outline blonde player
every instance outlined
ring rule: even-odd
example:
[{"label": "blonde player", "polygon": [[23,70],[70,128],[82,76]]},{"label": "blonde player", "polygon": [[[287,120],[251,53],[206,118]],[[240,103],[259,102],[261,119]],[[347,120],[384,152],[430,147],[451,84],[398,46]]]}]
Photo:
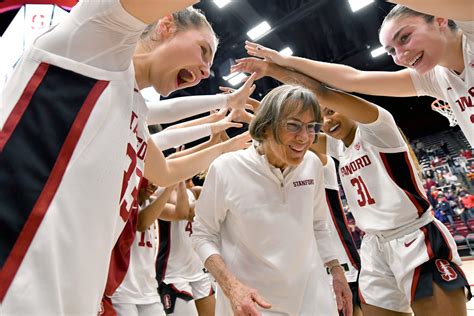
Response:
[{"label": "blonde player", "polygon": [[259,57],[263,57],[285,67],[291,68],[336,88],[351,92],[356,92],[365,94],[402,97],[428,95],[448,102],[458,123],[471,146],[474,146],[474,6],[471,0],[442,1],[422,0],[395,0],[390,2],[402,4],[394,7],[386,17],[381,27],[379,37],[381,43],[396,64],[408,68],[403,70],[391,72],[385,71],[360,71],[348,66],[315,61],[298,57],[284,56],[273,50],[269,50],[254,43],[247,43],[248,54]]}]

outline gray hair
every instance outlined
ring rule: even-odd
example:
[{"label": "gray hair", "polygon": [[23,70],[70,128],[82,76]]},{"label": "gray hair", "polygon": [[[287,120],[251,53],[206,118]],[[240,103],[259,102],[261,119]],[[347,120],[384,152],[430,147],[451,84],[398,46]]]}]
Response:
[{"label": "gray hair", "polygon": [[[427,23],[432,23],[434,19],[434,16],[416,11],[402,5],[395,5],[391,10],[384,19],[381,26],[379,30],[379,34],[383,27],[387,22],[396,18],[402,17],[415,16],[419,16],[423,18]],[[457,31],[458,28],[456,24],[453,20],[448,20],[448,25],[452,32]]]},{"label": "gray hair", "polygon": [[[216,41],[216,45],[218,42],[218,38],[209,22],[202,11],[191,6],[178,12],[172,14],[173,21],[177,27],[177,31],[182,31],[191,28],[200,29],[198,28],[207,27],[211,31]],[[159,21],[157,21],[152,24],[148,25],[141,35],[140,39],[145,40],[149,39],[155,41],[159,40],[153,36],[154,31]]]},{"label": "gray hair", "polygon": [[313,113],[315,121],[320,122],[321,118],[320,106],[314,94],[309,90],[303,87],[294,85],[282,85],[270,91],[263,99],[255,117],[250,124],[249,129],[252,138],[262,143],[266,138],[265,133],[268,127],[272,132],[277,143],[281,143],[280,133],[278,128],[283,120],[296,111],[299,114],[309,110]]}]

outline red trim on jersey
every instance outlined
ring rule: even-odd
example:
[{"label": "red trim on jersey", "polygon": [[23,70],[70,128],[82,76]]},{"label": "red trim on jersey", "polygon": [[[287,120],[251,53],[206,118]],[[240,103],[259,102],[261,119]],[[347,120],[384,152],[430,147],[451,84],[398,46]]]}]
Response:
[{"label": "red trim on jersey", "polygon": [[361,303],[366,304],[367,304],[364,298],[363,297],[362,293],[360,289],[360,286],[358,289],[359,298],[361,302]]},{"label": "red trim on jersey", "polygon": [[443,238],[444,242],[445,242],[447,247],[449,250],[449,255],[448,260],[451,261],[452,261],[452,250],[447,238],[446,239],[446,235],[442,232],[444,231],[439,227],[438,223],[434,220],[433,223],[436,227],[440,233]]},{"label": "red trim on jersey", "polygon": [[[426,210],[414,197],[412,194],[399,186],[394,175],[386,158],[386,153],[379,153],[385,168],[389,174],[391,179],[396,183],[399,188],[403,190],[403,191],[413,204],[417,210],[418,216],[421,217],[421,216]],[[403,155],[405,159],[406,165],[408,168],[412,182],[419,196],[426,200],[426,198],[424,198],[424,195],[420,193],[418,186],[414,177],[413,169],[408,158],[408,156],[407,152],[403,152]],[[427,203],[429,203],[428,200]]]},{"label": "red trim on jersey", "polygon": [[[333,209],[332,209],[329,197],[327,193],[328,192],[325,192],[327,205],[329,208],[330,214],[334,225],[337,232],[342,245],[343,245],[346,254],[351,262],[352,266],[358,270],[359,270],[359,266],[358,265],[351,254],[344,240],[344,238],[335,218]],[[349,230],[347,220],[344,214],[342,214],[346,230],[348,231],[354,245],[355,245],[352,235]],[[340,198],[339,200],[338,198],[338,202],[341,208],[339,209],[343,210],[343,209]]]},{"label": "red trim on jersey", "polygon": [[428,232],[428,228],[425,226],[424,226],[420,228],[424,234],[424,239],[428,255],[430,260],[434,258],[435,257],[433,251],[431,244],[431,242],[429,238]]},{"label": "red trim on jersey", "polygon": [[215,293],[213,288],[211,283],[210,290],[208,296],[214,295],[214,293]]},{"label": "red trim on jersey", "polygon": [[193,298],[193,295],[190,293],[186,291],[182,291],[178,289],[173,285],[175,284],[170,284],[171,289],[175,291],[177,293],[186,295],[192,298]]},{"label": "red trim on jersey", "polygon": [[410,303],[414,302],[415,298],[416,290],[418,286],[421,271],[421,267],[423,266],[419,265],[421,266],[416,267],[414,273],[412,281],[411,290],[411,299]]},{"label": "red trim on jersey", "polygon": [[[410,162],[407,151],[406,153],[405,151],[404,154],[405,160],[410,172],[411,179],[416,191],[421,198],[423,198],[430,206],[429,202],[425,196],[420,190],[415,178],[415,175],[412,164]],[[415,204],[418,210],[418,215],[421,217],[424,213],[427,210],[422,207],[418,202],[412,202]],[[413,201],[413,197],[410,193],[409,196],[412,201]]]},{"label": "red trim on jersey", "polygon": [[17,103],[14,107],[6,121],[0,134],[0,152],[2,152],[5,145],[8,141],[10,137],[24,113],[29,105],[32,98],[38,87],[41,83],[50,65],[42,62],[37,68],[35,72],[32,76],[25,88]]},{"label": "red trim on jersey", "polygon": [[98,81],[89,93],[75,119],[65,140],[47,181],[31,212],[20,233],[16,242],[4,264],[0,272],[0,301],[2,301],[21,264],[28,249],[56,193],[66,169],[85,126],[97,100],[103,91],[108,86],[108,81]]}]

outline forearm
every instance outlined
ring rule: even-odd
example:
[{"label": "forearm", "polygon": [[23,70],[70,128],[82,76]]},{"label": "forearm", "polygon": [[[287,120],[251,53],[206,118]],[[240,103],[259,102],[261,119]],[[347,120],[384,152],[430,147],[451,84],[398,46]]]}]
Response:
[{"label": "forearm", "polygon": [[147,153],[145,160],[145,177],[149,179],[155,184],[166,187],[187,179],[207,168],[213,160],[226,151],[226,143],[220,143],[195,153],[169,160],[165,160],[161,151],[153,142],[149,142]]},{"label": "forearm", "polygon": [[224,107],[226,107],[228,98],[227,95],[220,94],[214,95],[192,96],[175,98],[146,104],[149,110],[147,120],[148,125],[176,122],[175,121],[195,115]]},{"label": "forearm", "polygon": [[206,115],[208,116],[198,118],[196,119],[177,124],[172,125],[165,129],[164,131],[169,130],[179,129],[194,126],[201,125],[209,123],[215,122],[212,115]]},{"label": "forearm", "polygon": [[159,217],[163,210],[170,196],[173,189],[167,188],[158,198],[145,208],[140,211],[138,216],[137,231],[143,232],[151,226],[155,220]]},{"label": "forearm", "polygon": [[172,129],[170,130],[166,129],[158,133],[151,135],[151,138],[155,143],[161,150],[165,150],[185,144],[199,139],[211,135],[211,128],[210,124],[203,124],[205,125],[193,126],[177,129]]},{"label": "forearm", "polygon": [[176,219],[179,220],[183,220],[187,219],[190,212],[190,207],[189,200],[186,187],[182,181],[178,186],[177,191],[176,212]]},{"label": "forearm", "polygon": [[181,10],[187,7],[199,2],[199,0],[180,0],[172,1],[156,0],[152,1],[120,0],[121,4],[125,10],[138,19],[147,24],[150,24],[165,16]]},{"label": "forearm", "polygon": [[209,271],[218,283],[221,288],[226,296],[229,297],[232,288],[236,287],[240,282],[228,269],[223,260],[221,256],[217,254],[214,254],[207,258],[204,264],[206,269]]}]

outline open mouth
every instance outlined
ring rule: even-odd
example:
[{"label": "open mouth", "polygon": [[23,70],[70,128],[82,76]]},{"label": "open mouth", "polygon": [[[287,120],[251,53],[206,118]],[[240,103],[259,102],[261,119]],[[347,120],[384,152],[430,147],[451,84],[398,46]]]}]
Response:
[{"label": "open mouth", "polygon": [[178,86],[180,86],[184,84],[190,83],[195,81],[196,77],[192,71],[185,69],[181,69],[178,74],[178,76],[177,80]]},{"label": "open mouth", "polygon": [[302,153],[305,152],[306,148],[306,146],[299,146],[289,145],[289,148],[293,151],[298,153]]},{"label": "open mouth", "polygon": [[415,68],[418,63],[419,65],[419,63],[421,60],[423,56],[423,52],[421,52],[418,54],[409,61],[409,65],[414,68]]},{"label": "open mouth", "polygon": [[329,129],[330,134],[331,133],[335,132],[338,128],[339,128],[340,124],[337,124],[333,126]]}]

